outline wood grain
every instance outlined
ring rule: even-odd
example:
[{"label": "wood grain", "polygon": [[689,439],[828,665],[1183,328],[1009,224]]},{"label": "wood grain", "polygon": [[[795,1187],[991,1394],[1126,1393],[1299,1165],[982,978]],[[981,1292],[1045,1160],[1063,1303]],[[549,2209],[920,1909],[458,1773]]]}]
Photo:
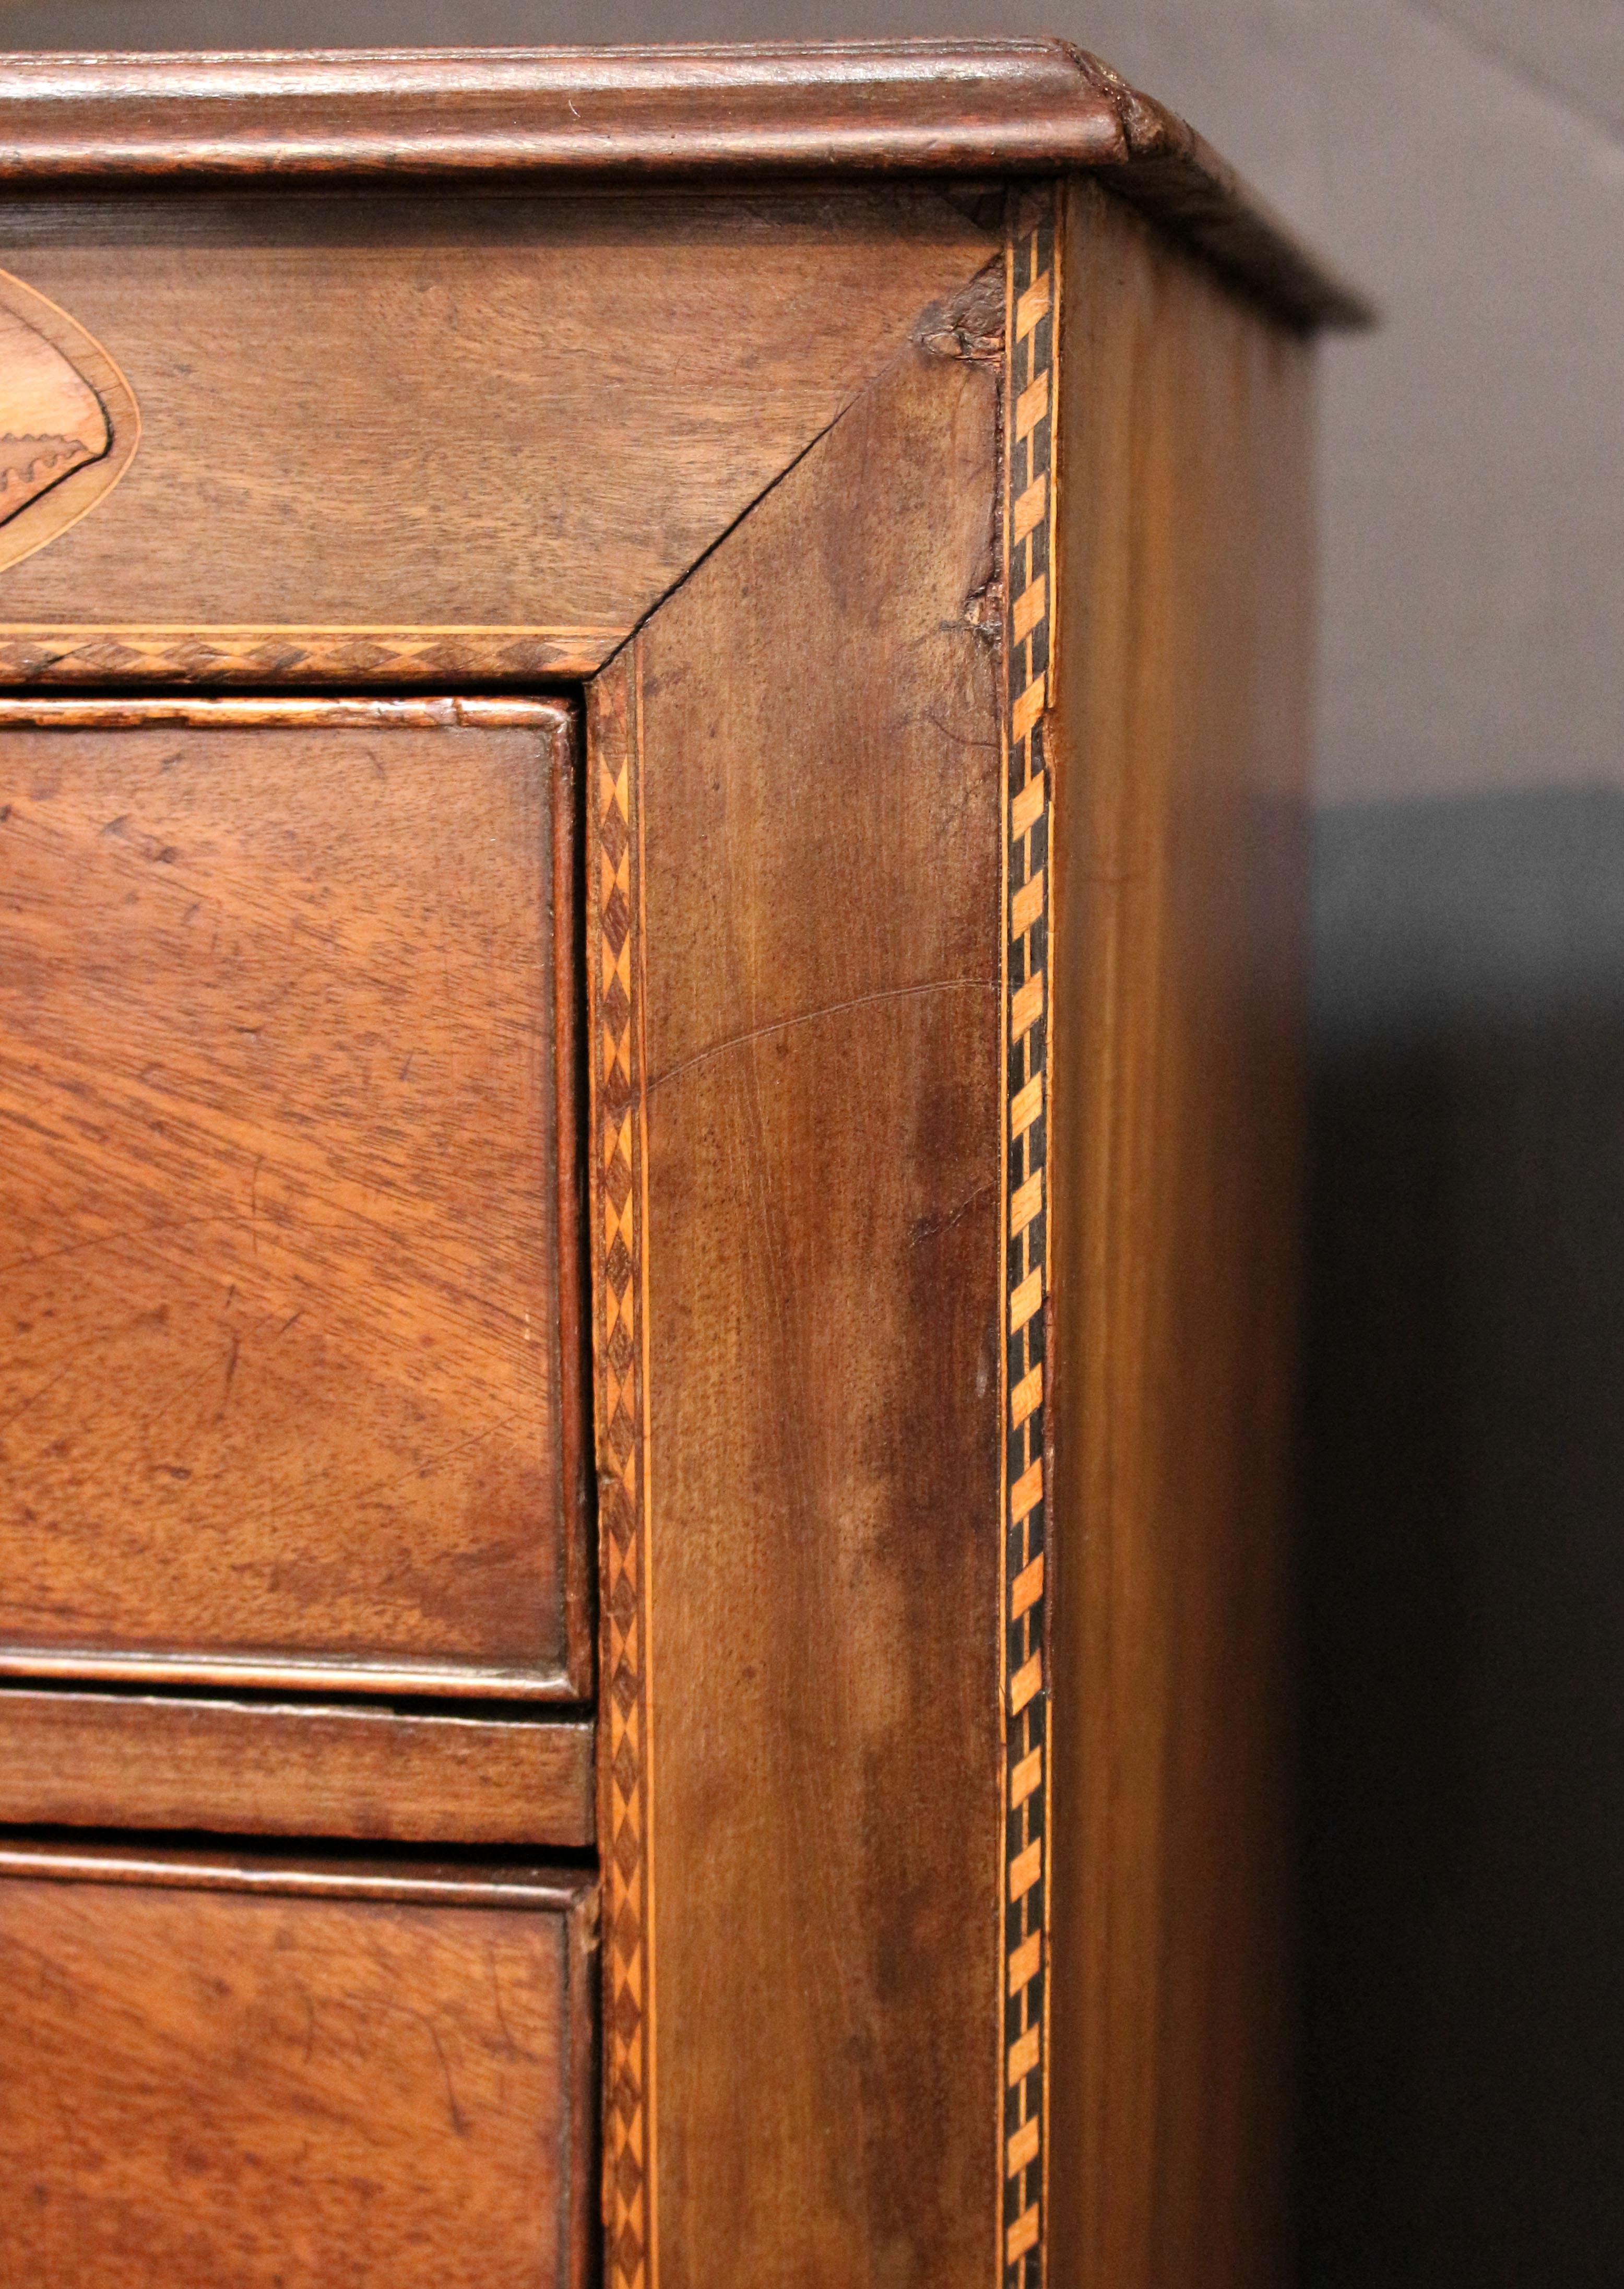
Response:
[{"label": "wood grain", "polygon": [[[558,198],[466,193],[451,203],[418,190],[0,200],[0,260],[68,310],[116,356],[143,411],[142,446],[119,490],[52,546],[0,577],[1,663],[16,678],[74,651],[65,630],[82,623],[89,672],[179,681],[422,674],[390,628],[426,630],[426,673],[520,678],[594,666],[873,375],[926,304],[955,291],[992,252],[989,237],[948,201],[924,188],[884,193],[832,184],[811,195]],[[153,623],[180,623],[167,650],[139,633]],[[324,644],[313,624],[356,632]],[[235,650],[221,624],[251,624]]]},{"label": "wood grain", "polygon": [[[1311,327],[1359,315],[1181,120],[1057,41],[617,53],[0,60],[0,258],[126,368],[147,429],[119,490],[0,584],[0,1671],[57,1681],[0,1686],[0,1821],[428,1844],[591,1844],[593,1778],[609,1920],[603,2014],[591,2004],[592,1882],[469,1861],[0,1840],[0,2189],[19,2289],[582,2286],[598,2157],[584,2116],[601,2035],[609,2288],[1272,2289],[1285,2282],[1290,1437]],[[580,1209],[588,1185],[602,1657],[595,1730],[492,1704],[593,1694]],[[1048,239],[1018,257],[1034,171],[1064,203],[1063,295],[1038,306]],[[567,707],[523,695],[589,676],[586,785],[575,783]]]},{"label": "wood grain", "polygon": [[0,1689],[0,1821],[14,1824],[421,1842],[588,1847],[594,1840],[593,1727],[589,1722],[404,1711],[392,1709],[9,1687]]},{"label": "wood grain", "polygon": [[473,1904],[435,1903],[432,1886],[396,1886],[398,1896],[297,1896],[267,1881],[253,1890],[188,1888],[184,1869],[158,1862],[115,1882],[84,1880],[90,1864],[12,1853],[0,1884],[0,2181],[7,2187],[6,2280],[20,2289],[327,2289],[337,2281],[370,2289],[585,2289],[587,2254],[579,2149],[590,2147],[588,2025],[592,1902],[585,1884],[545,1907],[527,1905],[495,1883]]},{"label": "wood grain", "polygon": [[1060,642],[1055,702],[1053,1438],[1055,1541],[1052,2263],[1055,2289],[1256,2289],[1285,2279],[1291,1963],[1287,1937],[1289,1519],[1311,557],[1309,360],[1301,344],[1249,313],[1121,207],[1083,183],[1068,190],[1060,410]]},{"label": "wood grain", "polygon": [[571,716],[550,701],[479,722],[429,703],[283,724],[216,701],[182,724],[114,702],[99,730],[78,703],[58,703],[66,729],[0,727],[0,829],[5,857],[0,996],[0,1668],[579,1695],[591,1679],[575,1244]]},{"label": "wood grain", "polygon": [[36,182],[82,178],[438,175],[587,178],[871,171],[1032,175],[1092,168],[1202,251],[1294,324],[1363,323],[1368,313],[1183,122],[1077,47],[1056,38],[767,43],[725,46],[235,55],[9,56],[0,67],[0,179]]},{"label": "wood grain", "polygon": [[475,175],[512,169],[594,178],[678,172],[872,168],[990,171],[1023,164],[1086,163],[1110,156],[1121,139],[1117,106],[1055,40],[782,42],[642,47],[171,56],[8,57],[0,71],[0,120],[7,174],[20,179],[322,173]]},{"label": "wood grain", "polygon": [[[646,993],[640,1069],[647,1138],[646,1255],[650,1776],[635,1806],[609,1797],[611,1854],[628,1817],[647,1816],[653,1930],[639,1954],[651,2025],[651,2124],[608,2110],[609,2208],[637,2180],[627,2122],[638,2123],[657,2174],[655,2256],[661,2289],[705,2289],[719,2279],[980,2285],[993,2261],[1000,2193],[995,2101],[1000,2055],[999,1728],[999,687],[986,600],[995,584],[997,366],[978,359],[907,351],[658,613],[636,647]],[[617,2259],[617,2285],[650,2280],[637,2253]]]}]

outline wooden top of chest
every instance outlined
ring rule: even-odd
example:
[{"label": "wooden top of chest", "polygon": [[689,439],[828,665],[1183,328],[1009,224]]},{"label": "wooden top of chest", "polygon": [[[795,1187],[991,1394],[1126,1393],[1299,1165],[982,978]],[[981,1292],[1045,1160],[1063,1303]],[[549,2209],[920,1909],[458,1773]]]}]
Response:
[{"label": "wooden top of chest", "polygon": [[158,54],[21,54],[0,57],[0,185],[195,179],[364,177],[521,179],[528,187],[649,179],[851,174],[975,175],[1097,171],[1102,182],[1191,243],[1286,322],[1303,328],[1366,323],[1366,305],[1309,253],[1260,199],[1183,121],[1084,52],[1056,38],[605,48]]}]

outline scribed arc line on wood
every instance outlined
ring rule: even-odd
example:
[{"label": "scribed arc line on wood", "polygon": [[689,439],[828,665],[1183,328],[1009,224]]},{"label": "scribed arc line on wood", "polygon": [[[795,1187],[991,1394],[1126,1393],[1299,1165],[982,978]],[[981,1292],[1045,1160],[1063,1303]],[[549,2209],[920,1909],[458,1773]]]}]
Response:
[{"label": "scribed arc line on wood", "polygon": [[927,980],[916,985],[891,987],[797,1014],[721,1040],[645,1081],[648,1094],[711,1060],[763,1040],[882,1002],[910,1000],[923,995],[967,989],[986,993],[998,991],[995,981],[967,976]]}]

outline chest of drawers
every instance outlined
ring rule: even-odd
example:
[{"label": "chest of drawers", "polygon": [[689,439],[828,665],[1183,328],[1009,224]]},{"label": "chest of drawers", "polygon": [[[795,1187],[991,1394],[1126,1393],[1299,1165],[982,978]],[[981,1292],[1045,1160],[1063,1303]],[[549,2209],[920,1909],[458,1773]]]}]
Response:
[{"label": "chest of drawers", "polygon": [[1059,44],[0,62],[0,2197],[15,2289],[585,2289],[1254,2288],[1278,2278],[1290,1987],[1282,1849],[1288,1772],[1288,1482],[1313,332],[1359,315],[1179,121]]}]

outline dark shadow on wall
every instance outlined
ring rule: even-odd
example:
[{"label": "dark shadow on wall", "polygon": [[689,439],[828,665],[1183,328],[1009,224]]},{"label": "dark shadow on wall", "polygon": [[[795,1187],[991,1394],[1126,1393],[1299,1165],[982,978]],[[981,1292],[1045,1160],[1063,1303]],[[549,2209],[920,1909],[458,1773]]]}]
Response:
[{"label": "dark shadow on wall", "polygon": [[1624,2280],[1624,795],[1597,791],[1346,810],[1325,817],[1317,848],[1314,1154],[1310,1328],[1306,1690],[1304,2289],[1613,2289]]}]

